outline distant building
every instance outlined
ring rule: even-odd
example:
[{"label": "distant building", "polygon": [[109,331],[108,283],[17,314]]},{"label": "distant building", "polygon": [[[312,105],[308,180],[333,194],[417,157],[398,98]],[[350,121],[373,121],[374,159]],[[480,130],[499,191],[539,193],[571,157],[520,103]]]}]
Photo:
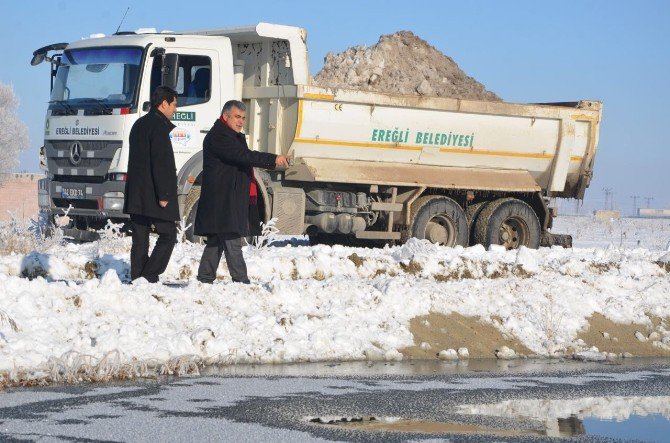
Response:
[{"label": "distant building", "polygon": [[28,220],[37,218],[39,212],[37,194],[38,180],[44,177],[44,173],[11,173],[2,175],[0,182],[0,222],[4,222],[9,221],[13,218],[20,220]]},{"label": "distant building", "polygon": [[594,210],[594,215],[596,219],[603,220],[620,219],[621,217],[620,211],[610,210]]},{"label": "distant building", "polygon": [[651,218],[670,218],[670,209],[661,209],[643,208],[639,208],[637,212],[638,217]]}]

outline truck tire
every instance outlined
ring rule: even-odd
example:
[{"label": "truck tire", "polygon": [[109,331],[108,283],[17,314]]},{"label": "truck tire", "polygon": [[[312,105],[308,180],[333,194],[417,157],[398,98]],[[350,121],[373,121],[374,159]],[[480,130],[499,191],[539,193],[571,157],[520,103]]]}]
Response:
[{"label": "truck tire", "polygon": [[518,249],[521,245],[535,249],[539,247],[541,236],[541,227],[538,217],[528,204],[518,199],[512,198],[503,198],[493,201],[484,207],[475,221],[474,238],[476,244],[481,244],[487,248],[493,244],[502,245],[509,249]]},{"label": "truck tire", "polygon": [[468,223],[469,241],[469,245],[473,245],[477,244],[474,237],[474,226],[477,219],[479,215],[484,208],[489,202],[485,201],[469,205],[466,209],[465,212]]},{"label": "truck tire", "polygon": [[460,205],[450,198],[442,196],[424,196],[417,199],[412,205],[409,226],[403,237],[403,241],[407,241],[411,237],[428,240],[451,248],[458,245],[466,247],[468,243],[468,224],[465,212]]},{"label": "truck tire", "polygon": [[186,229],[185,236],[188,241],[199,244],[204,244],[206,238],[200,236],[194,235],[195,215],[196,217],[201,190],[201,186],[193,186],[186,198],[184,204],[184,210],[183,214],[186,219],[186,225],[189,227]]}]

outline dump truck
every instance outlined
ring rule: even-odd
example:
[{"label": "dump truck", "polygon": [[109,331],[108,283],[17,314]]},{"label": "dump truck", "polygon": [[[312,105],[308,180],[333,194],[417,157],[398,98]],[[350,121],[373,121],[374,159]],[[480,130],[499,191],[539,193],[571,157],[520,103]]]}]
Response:
[{"label": "dump truck", "polygon": [[[309,236],[311,242],[349,244],[403,242],[413,237],[448,246],[501,245],[509,249],[554,244],[571,245],[571,237],[550,232],[556,212],[550,205],[554,198],[583,198],[592,176],[603,104],[590,100],[555,103],[523,104],[382,93],[320,87],[311,84],[305,29],[259,22],[257,26],[178,32],[124,32],[42,47],[33,53],[33,66],[45,60],[51,63],[51,96],[47,112],[41,160],[48,174],[39,186],[40,210],[52,216],[67,213],[69,221],[64,233],[80,240],[92,239],[107,220],[128,220],[122,212],[128,159],[128,136],[133,123],[150,109],[150,94],[159,84],[173,87],[178,93],[178,109],[172,120],[176,127],[170,134],[177,167],[180,212],[187,226],[192,226],[199,201],[203,164],[202,141],[228,99],[242,100],[247,106],[246,138],[251,149],[290,156],[291,164],[286,170],[256,171],[261,215],[266,222],[273,219],[280,234]],[[187,237],[197,240],[189,227]]]}]

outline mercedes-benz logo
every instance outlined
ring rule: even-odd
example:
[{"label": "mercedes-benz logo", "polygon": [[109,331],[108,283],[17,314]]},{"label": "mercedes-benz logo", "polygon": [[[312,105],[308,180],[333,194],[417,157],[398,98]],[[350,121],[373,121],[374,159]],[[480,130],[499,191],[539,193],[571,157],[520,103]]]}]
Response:
[{"label": "mercedes-benz logo", "polygon": [[70,145],[70,152],[69,156],[70,162],[73,165],[77,165],[81,162],[82,156],[82,146],[80,142],[76,141]]}]

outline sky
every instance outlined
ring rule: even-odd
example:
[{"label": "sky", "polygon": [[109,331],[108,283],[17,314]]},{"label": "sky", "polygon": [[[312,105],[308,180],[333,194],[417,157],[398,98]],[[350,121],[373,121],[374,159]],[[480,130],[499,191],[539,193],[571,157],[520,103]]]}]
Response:
[{"label": "sky", "polygon": [[49,72],[47,63],[32,68],[29,63],[33,50],[50,43],[75,41],[96,33],[113,34],[129,6],[121,30],[130,31],[146,26],[176,31],[252,25],[262,21],[306,28],[312,76],[319,71],[328,52],[340,52],[354,45],[374,45],[381,35],[403,30],[410,30],[456,61],[463,70],[508,102],[523,103],[587,100],[600,100],[605,104],[593,180],[585,198],[583,209],[603,209],[606,203],[605,189],[612,189],[614,206],[625,214],[633,213],[635,195],[638,207],[670,208],[670,173],[670,149],[665,132],[670,126],[666,105],[670,102],[670,60],[668,49],[670,38],[670,2],[660,0],[639,2],[602,0],[556,2],[475,0],[466,2],[449,0],[412,2],[387,0],[321,2],[256,0],[251,3],[208,1],[187,2],[144,0],[97,1],[34,0],[4,2],[0,38],[5,44],[0,72],[0,82],[12,85],[20,101],[19,117],[29,128],[31,141],[29,150],[21,154],[19,172],[38,172],[38,149],[43,143],[43,125],[49,93]]}]

